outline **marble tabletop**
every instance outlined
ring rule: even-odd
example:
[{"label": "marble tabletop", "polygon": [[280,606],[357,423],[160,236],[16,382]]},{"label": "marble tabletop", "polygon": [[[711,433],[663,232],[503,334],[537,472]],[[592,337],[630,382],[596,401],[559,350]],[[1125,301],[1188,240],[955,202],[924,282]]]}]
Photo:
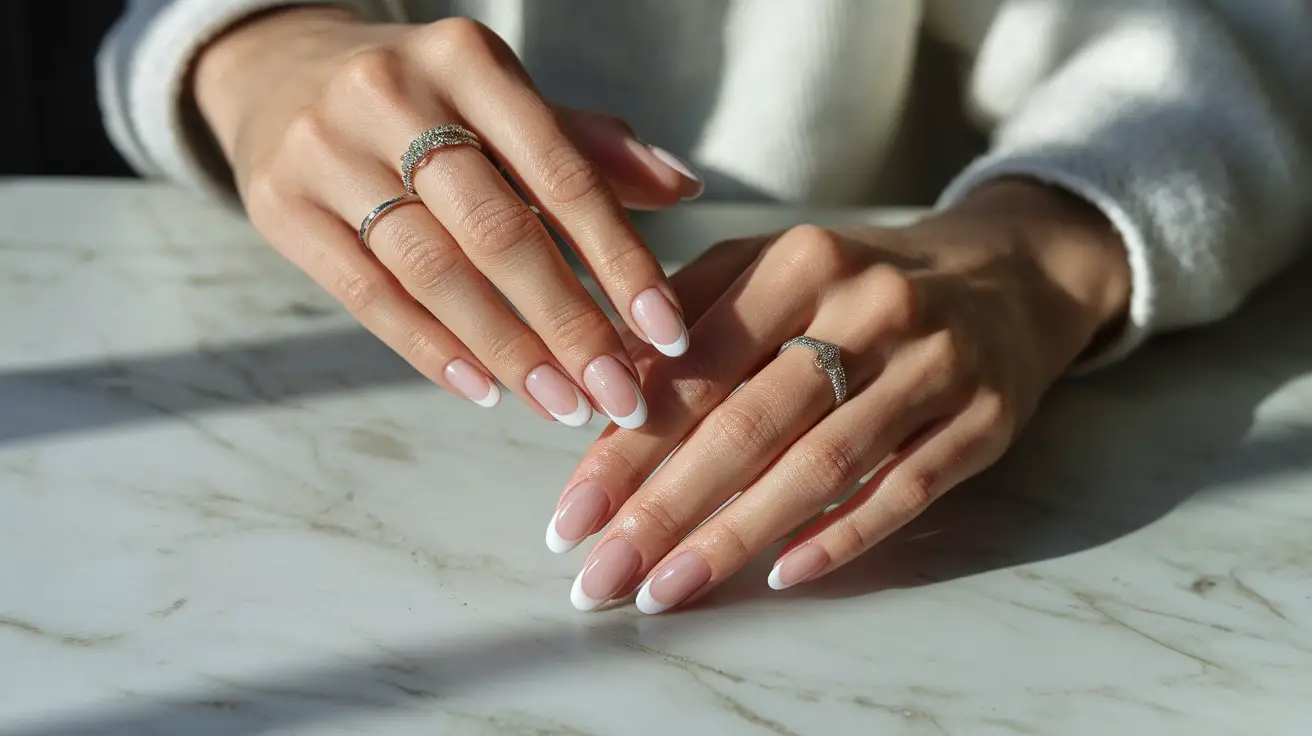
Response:
[{"label": "marble tabletop", "polygon": [[[1061,384],[1013,452],[991,472],[951,494],[897,539],[823,582],[780,593],[767,588],[765,558],[691,611],[649,618],[628,607],[582,615],[569,606],[568,589],[585,550],[558,557],[545,550],[541,535],[563,481],[596,432],[550,425],[511,401],[488,413],[426,384],[264,245],[241,218],[160,186],[104,182],[0,180],[0,540],[0,734],[64,734],[1312,734],[1312,263],[1280,278],[1223,327],[1161,340],[1117,368]],[[898,218],[906,213],[817,212],[705,205],[643,221],[653,247],[673,264],[718,237],[776,228],[790,221]]]}]

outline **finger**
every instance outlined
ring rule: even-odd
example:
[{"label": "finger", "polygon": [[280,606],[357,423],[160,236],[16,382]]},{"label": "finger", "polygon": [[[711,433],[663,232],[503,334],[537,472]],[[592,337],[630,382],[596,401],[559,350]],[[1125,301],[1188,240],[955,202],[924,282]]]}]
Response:
[{"label": "finger", "polygon": [[700,195],[703,187],[700,181],[689,177],[661,159],[668,154],[639,140],[630,126],[620,118],[589,111],[557,106],[554,111],[569,137],[576,142],[581,152],[598,165],[610,186],[623,205],[631,209],[652,210],[664,209]]},{"label": "finger", "polygon": [[[450,311],[459,311],[459,303],[449,298],[459,285],[444,269],[470,263],[515,307],[533,330],[513,332],[499,318],[488,343],[463,334],[462,339],[492,367],[518,363],[539,350],[535,342],[544,344],[554,359],[529,371],[527,390],[533,387],[573,406],[574,391],[564,383],[585,387],[617,423],[635,428],[645,420],[646,411],[619,335],[574,274],[537,217],[481,152],[465,144],[435,150],[414,173],[416,190],[449,237],[445,239],[420,238],[402,242],[400,271],[422,269],[412,282],[431,299],[447,299]],[[338,148],[374,153],[380,165],[396,174],[396,159],[420,133],[434,126],[458,120],[458,116],[411,77],[410,66],[396,53],[363,53],[352,61],[353,69],[339,76],[329,93],[324,128],[347,131]],[[552,399],[530,391],[561,422],[577,426],[588,421],[591,407],[564,414],[547,405]],[[452,235],[464,255],[463,261],[444,249]],[[347,169],[338,178],[365,181],[360,172]],[[363,99],[373,103],[362,110],[345,104]],[[311,138],[334,137],[331,132],[305,136]],[[448,324],[461,335],[453,315]],[[391,217],[377,227],[388,227]]]},{"label": "finger", "polygon": [[[872,470],[909,436],[926,423],[960,406],[960,399],[953,397],[950,377],[943,375],[929,350],[902,351],[871,385],[821,420],[791,446],[757,479],[671,550],[648,577],[638,593],[637,606],[644,613],[658,613],[691,602],[704,595],[805,520],[821,512],[861,477]],[[838,311],[851,311],[845,304]]]},{"label": "finger", "polygon": [[770,573],[769,582],[773,589],[783,589],[818,578],[845,564],[884,539],[918,515],[944,493],[993,464],[1005,450],[1010,434],[1001,402],[994,396],[977,398],[963,413],[930,432],[883,468],[850,499],[803,531],[783,552]]},{"label": "finger", "polygon": [[[367,241],[375,261],[387,269],[407,292],[475,354],[505,386],[511,387],[530,407],[569,426],[585,425],[592,413],[587,400],[559,369],[553,356],[537,336],[509,308],[442,225],[419,203],[394,207],[375,219]],[[400,187],[398,180],[380,164],[361,156],[361,160],[332,162],[322,159],[306,165],[320,183],[316,196],[346,223],[357,222]],[[357,239],[356,250],[364,252]]]},{"label": "finger", "polygon": [[361,247],[354,231],[329,213],[302,200],[297,202],[283,194],[280,200],[256,196],[252,201],[278,202],[276,218],[257,218],[262,205],[251,204],[253,218],[264,222],[278,251],[340,302],[368,330],[430,380],[486,409],[498,405],[502,393],[486,368],[459,339],[411,298],[392,275]]},{"label": "finger", "polygon": [[[834,406],[834,389],[827,374],[817,366],[814,351],[798,345],[783,353],[714,409],[639,491],[626,502],[584,566],[570,598],[577,607],[587,611],[631,589],[660,558],[761,473]],[[884,342],[892,326],[886,315],[873,308],[848,308],[832,310],[828,318],[816,321],[805,330],[806,334],[839,346],[843,351],[848,382],[857,389],[876,374],[882,366]],[[621,579],[618,573],[635,560],[641,561],[629,578]],[[757,295],[760,300],[777,298],[773,290]]]},{"label": "finger", "polygon": [[[513,54],[488,30],[470,29],[471,35],[486,34],[483,47],[474,38],[462,41],[469,55],[462,58],[456,53],[459,44],[430,52],[435,75],[448,81],[444,88],[455,109],[481,133],[497,158],[532,197],[545,216],[577,252],[619,314],[632,330],[664,353],[676,356],[687,350],[687,329],[661,266],[637,234],[600,168],[577,147],[549,106],[535,92]],[[471,57],[484,59],[477,84],[467,83]]]},{"label": "finger", "polygon": [[[785,295],[800,295],[802,290],[785,288],[785,280],[768,278],[769,270],[756,261],[734,279],[732,285],[694,326],[694,334],[703,334],[712,339],[696,343],[682,360],[654,362],[644,378],[647,390],[664,410],[652,418],[648,431],[640,433],[605,431],[581,461],[559,502],[547,530],[547,546],[555,552],[565,552],[598,530],[683,439],[692,427],[759,366],[765,363],[779,344],[804,326],[810,319],[809,303],[800,297],[774,299],[758,308],[745,309],[741,303],[747,290],[764,293],[776,290]],[[728,264],[738,248],[722,248],[703,262],[710,263],[723,257]],[[753,334],[739,313],[749,314],[766,327]]]}]

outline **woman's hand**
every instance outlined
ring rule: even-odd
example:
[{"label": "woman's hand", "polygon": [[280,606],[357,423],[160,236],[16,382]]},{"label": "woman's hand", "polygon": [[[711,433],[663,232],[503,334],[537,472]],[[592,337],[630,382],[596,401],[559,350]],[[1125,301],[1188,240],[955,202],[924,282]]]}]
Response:
[{"label": "woman's hand", "polygon": [[[956,209],[909,227],[838,232],[803,226],[774,237],[723,243],[673,277],[692,323],[693,348],[679,361],[653,361],[650,351],[637,359],[654,412],[643,432],[608,430],[587,454],[564,494],[547,533],[548,545],[559,553],[614,520],[589,556],[572,590],[573,605],[587,611],[639,588],[637,607],[650,614],[692,601],[728,577],[761,551],[821,512],[867,474],[877,471],[849,500],[806,526],[783,551],[768,580],[776,590],[817,578],[848,562],[922,511],[940,495],[997,460],[1053,381],[1101,334],[1118,326],[1128,302],[1128,265],[1118,238],[1099,213],[1055,190],[1024,182],[1003,182],[986,187]],[[836,409],[834,389],[809,348],[793,347],[776,356],[781,343],[801,334],[840,346],[850,397]]]},{"label": "woman's hand", "polygon": [[432,380],[486,407],[500,400],[493,375],[535,409],[573,427],[585,423],[593,412],[580,387],[620,426],[639,427],[647,415],[631,361],[615,328],[578,280],[540,220],[485,155],[469,145],[440,149],[417,171],[414,182],[423,202],[397,207],[378,218],[365,250],[355,233],[366,213],[403,191],[398,162],[412,140],[427,129],[453,122],[470,128],[578,253],[630,329],[671,356],[687,347],[683,318],[663,272],[630,225],[622,205],[650,208],[667,206],[700,193],[700,182],[673,156],[638,141],[621,121],[580,111],[554,110],[540,98],[510,49],[488,29],[462,18],[415,26],[367,24],[336,8],[300,8],[257,17],[213,42],[196,65],[195,87],[198,104],[235,172],[236,182],[253,223],[272,245],[342,302],[365,326]]}]

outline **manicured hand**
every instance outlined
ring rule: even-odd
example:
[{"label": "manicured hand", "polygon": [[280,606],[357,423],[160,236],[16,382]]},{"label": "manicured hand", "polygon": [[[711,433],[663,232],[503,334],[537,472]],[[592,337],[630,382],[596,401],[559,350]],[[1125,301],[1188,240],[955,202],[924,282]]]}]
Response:
[{"label": "manicured hand", "polygon": [[[815,580],[858,556],[1004,453],[1047,389],[1100,333],[1116,328],[1128,301],[1128,266],[1119,240],[1099,214],[1061,193],[1035,184],[1006,182],[989,186],[955,210],[906,228],[839,232],[803,226],[778,236],[723,243],[673,277],[693,325],[691,351],[676,361],[656,361],[650,350],[638,360],[654,413],[643,431],[607,431],[589,451],[566,489],[547,533],[548,546],[562,552],[610,523],[587,558],[570,594],[575,607],[588,611],[638,590],[637,606],[650,614],[688,603],[708,592],[770,546],[805,524],[781,554],[767,581],[775,590]],[[801,334],[839,346],[850,391],[846,402],[836,407],[834,390],[811,350],[798,345],[776,355],[781,344]],[[873,473],[847,501],[815,519],[862,478]]]},{"label": "manicured hand", "polygon": [[[577,252],[631,331],[673,356],[688,346],[682,315],[661,268],[631,227],[623,205],[657,209],[700,194],[701,184],[686,166],[662,150],[643,143],[619,120],[591,113],[554,108],[540,97],[510,49],[489,29],[460,17],[420,26],[367,24],[341,9],[306,7],[265,14],[225,34],[205,51],[196,67],[197,102],[231,164],[251,221],[273,246],[346,306],[359,321],[431,380],[485,407],[500,399],[496,378],[541,414],[575,427],[587,422],[595,404],[621,426],[638,427],[647,417],[631,360],[616,330],[576,277],[540,219],[487,156],[489,152]],[[485,151],[463,145],[440,149],[416,170],[415,187],[423,200],[397,207],[378,218],[365,249],[355,233],[364,217],[382,202],[403,193],[399,158],[423,131],[452,122],[475,132]]]}]

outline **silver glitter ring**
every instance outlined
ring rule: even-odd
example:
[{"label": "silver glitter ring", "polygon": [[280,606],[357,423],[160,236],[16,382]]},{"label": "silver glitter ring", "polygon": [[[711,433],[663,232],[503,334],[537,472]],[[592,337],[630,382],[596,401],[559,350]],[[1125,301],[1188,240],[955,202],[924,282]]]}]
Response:
[{"label": "silver glitter ring", "polygon": [[827,374],[832,385],[835,399],[835,407],[841,405],[847,399],[847,383],[845,371],[841,359],[841,352],[837,346],[808,336],[799,336],[788,340],[780,348],[777,353],[781,354],[791,346],[798,345],[811,349],[815,354],[815,365]]},{"label": "silver glitter ring", "polygon": [[367,239],[370,231],[378,219],[384,214],[397,206],[420,200],[418,194],[404,194],[387,200],[376,207],[364,218],[358,230],[358,238],[366,250],[371,250]]},{"label": "silver glitter ring", "polygon": [[452,123],[429,129],[414,139],[401,158],[401,171],[404,188],[408,194],[415,194],[414,181],[414,171],[425,162],[432,153],[440,149],[453,146],[466,145],[478,150],[482,149],[481,142],[474,133],[461,125]]}]

